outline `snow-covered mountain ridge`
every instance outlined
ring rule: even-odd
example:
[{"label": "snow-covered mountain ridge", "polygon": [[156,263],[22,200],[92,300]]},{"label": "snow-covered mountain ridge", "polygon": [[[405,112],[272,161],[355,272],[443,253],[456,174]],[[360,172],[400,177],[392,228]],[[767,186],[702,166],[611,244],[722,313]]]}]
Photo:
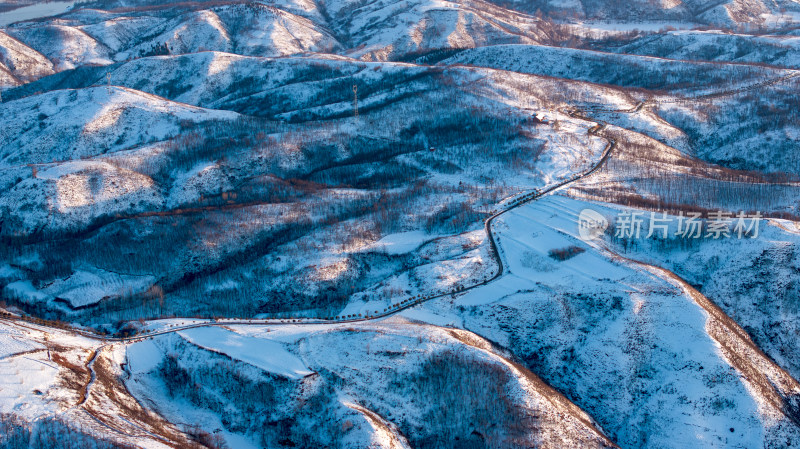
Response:
[{"label": "snow-covered mountain ridge", "polygon": [[[308,0],[173,2],[166,0],[101,0],[78,4],[64,14],[9,24],[0,34],[0,447],[330,448],[709,447],[784,448],[800,446],[800,360],[794,343],[798,334],[800,180],[797,43],[800,7],[789,1],[570,1]],[[757,235],[681,239],[673,224],[696,212],[703,217],[758,213],[763,219]],[[673,221],[668,238],[618,236],[625,216],[654,217]],[[580,233],[587,209],[608,226],[593,241]]]}]

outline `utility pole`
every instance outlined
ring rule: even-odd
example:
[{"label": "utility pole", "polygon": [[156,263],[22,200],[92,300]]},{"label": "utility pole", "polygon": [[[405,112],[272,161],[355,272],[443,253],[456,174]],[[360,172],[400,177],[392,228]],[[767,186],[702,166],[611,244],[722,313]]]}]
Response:
[{"label": "utility pole", "polygon": [[352,88],[354,93],[354,115],[357,119],[359,115],[358,110],[358,98],[357,93],[358,89],[357,85],[354,84]]}]

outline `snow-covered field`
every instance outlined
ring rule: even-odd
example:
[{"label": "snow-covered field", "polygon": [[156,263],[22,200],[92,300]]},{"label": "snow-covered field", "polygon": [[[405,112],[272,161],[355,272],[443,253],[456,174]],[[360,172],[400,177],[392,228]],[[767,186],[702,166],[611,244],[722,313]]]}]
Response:
[{"label": "snow-covered field", "polygon": [[281,345],[272,342],[239,336],[235,333],[223,329],[211,328],[201,328],[179,332],[179,335],[187,341],[209,351],[225,354],[235,359],[254,366],[267,372],[290,378],[300,378],[311,374],[300,359],[283,349]]}]

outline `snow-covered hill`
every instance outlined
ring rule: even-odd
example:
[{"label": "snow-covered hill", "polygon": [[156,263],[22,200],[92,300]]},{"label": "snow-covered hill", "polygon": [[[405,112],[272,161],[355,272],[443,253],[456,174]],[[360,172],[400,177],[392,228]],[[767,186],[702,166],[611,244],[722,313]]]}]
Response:
[{"label": "snow-covered hill", "polygon": [[626,54],[637,54],[684,60],[724,61],[748,63],[758,63],[795,68],[800,67],[800,38],[795,36],[777,35],[750,35],[710,30],[712,31],[673,31],[637,39],[620,47],[613,48],[614,52]]},{"label": "snow-covered hill", "polygon": [[0,105],[0,119],[4,123],[0,130],[3,136],[0,152],[0,163],[7,167],[46,163],[91,157],[165,139],[179,133],[182,128],[198,122],[220,120],[234,120],[237,114],[221,111],[211,111],[173,102],[138,91],[116,87],[96,87],[87,89],[54,91]]},{"label": "snow-covered hill", "polygon": [[[432,302],[402,315],[467,328],[505,346],[552,385],[593,416],[620,447],[675,447],[743,445],[747,447],[796,446],[800,433],[792,422],[795,404],[785,413],[770,400],[785,374],[766,381],[767,392],[746,365],[752,363],[762,366],[760,373],[771,373],[762,356],[742,351],[733,355],[724,348],[746,345],[739,333],[729,329],[720,332],[718,322],[689,294],[669,278],[660,278],[634,262],[621,260],[603,249],[602,245],[584,242],[578,238],[578,214],[587,208],[603,214],[613,221],[618,211],[600,204],[580,201],[556,195],[520,208],[495,224],[508,274],[494,283],[457,296],[452,301]],[[753,242],[753,246],[765,249],[772,245],[797,247],[797,236],[787,236],[772,226],[766,239],[782,239],[784,243]],[[562,262],[547,254],[574,244],[586,250]],[[780,394],[791,405],[800,387],[796,381]],[[735,264],[737,274],[744,277],[749,263]],[[646,252],[636,252],[630,258],[652,260]],[[770,320],[753,316],[753,321],[765,326]],[[731,304],[731,315],[738,316],[737,306]],[[786,349],[771,348],[777,356]]]},{"label": "snow-covered hill", "polygon": [[703,89],[733,81],[742,85],[752,84],[756,80],[781,77],[794,72],[792,71],[754,65],[726,64],[647,57],[557,47],[518,45],[499,45],[463,51],[438,63],[442,65],[461,64],[488,67],[504,70],[615,85],[632,88],[640,88],[686,95],[702,93],[697,91]]},{"label": "snow-covered hill", "polygon": [[[54,91],[4,103],[5,112],[42,121],[40,127],[9,126],[6,132],[20,140],[9,142],[3,204],[5,236],[62,235],[65,231],[87,245],[83,253],[48,253],[75,266],[54,274],[43,268],[30,279],[38,288],[79,269],[85,262],[102,270],[154,277],[181,292],[165,302],[168,308],[183,309],[198,290],[214,297],[227,297],[234,290],[251,291],[250,300],[198,303],[188,307],[244,309],[251,313],[345,306],[348,300],[341,295],[340,275],[369,292],[352,291],[355,308],[375,300],[385,301],[384,290],[433,291],[451,287],[487,270],[485,242],[469,238],[470,251],[458,251],[464,240],[451,241],[452,255],[444,258],[409,254],[385,254],[375,242],[391,234],[417,230],[424,242],[443,234],[480,228],[480,220],[499,199],[498,195],[562,180],[585,168],[600,156],[604,142],[585,134],[590,124],[569,117],[550,104],[545,83],[538,93],[521,103],[504,97],[519,86],[506,80],[481,81],[484,91],[469,93],[449,86],[471,86],[483,75],[463,68],[449,73],[402,64],[312,60],[318,76],[309,80],[305,61],[265,60],[211,52],[182,57],[209,66],[220,63],[219,77],[186,79],[187,83],[198,82],[197,89],[175,98],[218,105],[213,87],[233,79],[231,66],[240,63],[274,85],[263,92],[265,108],[301,117],[295,109],[331,118],[316,124],[283,125],[169,101],[126,88],[104,87]],[[347,75],[351,70],[362,87],[361,107],[368,122],[334,118],[352,108],[346,89],[326,98],[326,89]],[[330,216],[369,232],[335,255],[326,251],[311,255],[306,248],[324,243],[343,230]],[[111,79],[138,83],[156,78],[160,72],[132,70],[127,63],[114,72]],[[128,254],[138,245],[172,248],[173,258],[163,259],[158,253],[138,252],[141,257],[102,257],[103,262],[87,254]],[[481,118],[460,112],[463,104],[500,106],[490,117]],[[171,58],[156,57],[128,63],[169,73]],[[558,127],[534,123],[519,107],[537,109],[559,121]],[[422,109],[431,100],[453,112],[451,125],[433,120],[438,111]],[[151,230],[128,242],[117,237],[131,226]],[[232,232],[219,235],[214,227],[224,221],[239,223]],[[401,203],[419,208],[401,221],[396,214]],[[198,231],[216,247],[211,256],[206,245],[197,246]],[[58,132],[68,147],[52,147],[46,143]],[[414,282],[395,280],[393,269],[402,269]],[[266,269],[274,279],[266,290],[259,280]],[[452,131],[465,124],[474,131],[466,137]],[[491,178],[500,169],[509,175],[501,184]],[[171,231],[171,220],[184,222],[180,234]],[[462,96],[458,103],[446,103],[447,92]],[[447,276],[448,267],[465,271],[460,276]],[[382,197],[383,204],[376,212],[368,205]],[[374,123],[395,122],[392,128],[379,129]],[[24,139],[26,152],[10,151]],[[351,220],[350,213],[362,214],[363,224]],[[384,80],[391,77],[400,83],[389,89]],[[382,269],[363,271],[363,267],[375,264]],[[252,272],[254,277],[242,279],[241,272]],[[383,176],[398,177],[384,183]]]},{"label": "snow-covered hill", "polygon": [[7,34],[0,31],[0,70],[3,74],[4,78],[2,79],[0,87],[9,87],[32,81],[51,74],[55,71],[52,62],[42,55],[34,50],[18,41]]},{"label": "snow-covered hill", "polygon": [[495,2],[510,8],[533,13],[538,10],[550,15],[572,21],[579,20],[602,21],[622,29],[646,28],[660,22],[667,26],[671,23],[680,22],[701,23],[734,28],[739,27],[747,29],[782,27],[800,22],[798,15],[800,8],[794,0],[779,0],[775,1],[759,0],[690,0],[684,1],[662,0],[657,1],[641,0],[622,2],[614,0],[533,0],[508,0],[502,1]]},{"label": "snow-covered hill", "polygon": [[490,44],[515,43],[535,43],[551,39],[549,24],[533,17],[517,14],[485,2],[438,3],[430,0],[416,0],[410,3],[380,2],[358,6],[346,1],[309,5],[249,3],[233,2],[204,8],[200,5],[180,14],[168,7],[134,8],[111,13],[83,8],[45,22],[22,22],[8,27],[6,32],[48,57],[59,70],[90,64],[101,65],[153,54],[182,54],[203,51],[216,51],[255,56],[282,56],[308,52],[338,53],[363,59],[384,60],[441,49],[468,48]]},{"label": "snow-covered hill", "polygon": [[7,235],[35,233],[44,229],[59,230],[82,229],[100,217],[126,212],[159,209],[163,203],[161,193],[150,176],[107,162],[88,159],[153,142],[162,141],[180,134],[184,128],[214,121],[234,122],[238,115],[224,111],[211,111],[172,102],[137,91],[120,88],[97,87],[81,90],[56,91],[0,105],[0,115],[4,124],[0,130],[3,136],[0,163],[4,166],[3,191],[0,195],[0,208],[7,219],[2,226],[2,234]]},{"label": "snow-covered hill", "polygon": [[[14,404],[26,404],[25,420],[32,422],[55,414],[68,423],[82,423],[84,432],[103,435],[108,428],[120,429],[112,440],[142,447],[164,447],[164,443],[179,445],[213,429],[217,442],[244,448],[276,445],[306,447],[322,444],[345,448],[459,447],[459,443],[488,444],[504,447],[532,444],[542,447],[613,447],[589,416],[489,342],[469,332],[395,320],[370,325],[307,329],[290,326],[268,327],[199,328],[166,335],[130,345],[102,345],[94,341],[71,336],[68,332],[46,333],[40,328],[0,323],[0,339],[27,344],[27,356],[2,359],[0,368],[8,372],[0,385],[19,395],[15,403],[0,403],[3,414],[12,411]],[[143,409],[143,404],[158,404],[154,410]],[[187,425],[164,424],[170,421]]]},{"label": "snow-covered hill", "polygon": [[83,65],[98,65],[109,64],[111,55],[107,48],[79,29],[55,23],[45,25],[37,24],[27,27],[19,27],[7,29],[9,34],[45,56],[52,61],[56,70],[64,70]]},{"label": "snow-covered hill", "polygon": [[387,60],[409,53],[418,53],[443,48],[471,48],[486,45],[509,43],[536,43],[548,40],[547,30],[548,24],[536,18],[511,11],[481,0],[450,2],[441,2],[434,0],[412,0],[397,2],[386,0],[366,3],[349,0],[335,0],[324,2],[331,26],[340,36],[346,36],[350,49],[346,54],[365,59]]},{"label": "snow-covered hill", "polygon": [[[245,55],[264,56],[281,56],[311,51],[318,52],[332,52],[340,46],[331,34],[311,20],[274,7],[258,3],[236,3],[186,13],[174,18],[170,11],[151,11],[147,16],[139,15],[115,17],[109,20],[82,26],[84,30],[115,50],[117,60],[123,60],[156,51],[175,54],[191,53],[203,50],[229,52]],[[146,39],[142,39],[142,34],[138,30],[145,31]]]},{"label": "snow-covered hill", "polygon": [[[788,0],[591,1],[587,0],[302,0],[248,1],[94,0],[57,15],[0,26],[0,447],[148,448],[508,448],[533,447],[782,448],[800,445],[800,352],[796,349],[800,204],[798,4]],[[769,219],[758,238],[682,242],[667,238],[642,241],[613,237],[618,213],[694,213],[759,211]],[[578,221],[587,208],[610,224],[596,240],[579,239]]]}]

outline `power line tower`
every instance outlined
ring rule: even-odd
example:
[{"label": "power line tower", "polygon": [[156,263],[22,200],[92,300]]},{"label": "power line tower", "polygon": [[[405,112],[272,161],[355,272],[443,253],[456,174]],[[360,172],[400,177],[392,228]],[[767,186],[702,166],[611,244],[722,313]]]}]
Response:
[{"label": "power line tower", "polygon": [[358,118],[359,114],[358,109],[358,98],[357,93],[358,89],[357,85],[354,84],[352,88],[353,89],[354,97],[354,114],[355,118]]}]

